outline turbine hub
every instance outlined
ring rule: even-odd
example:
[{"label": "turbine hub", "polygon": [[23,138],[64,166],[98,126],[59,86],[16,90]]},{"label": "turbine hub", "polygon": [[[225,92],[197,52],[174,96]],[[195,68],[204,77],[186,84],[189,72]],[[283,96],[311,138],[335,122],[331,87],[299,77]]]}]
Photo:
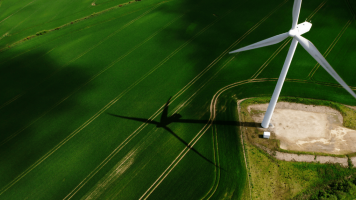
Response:
[{"label": "turbine hub", "polygon": [[299,35],[299,31],[296,27],[296,29],[292,29],[288,32],[289,34],[289,36],[294,37],[297,35]]},{"label": "turbine hub", "polygon": [[304,22],[302,23],[297,25],[295,29],[291,29],[289,32],[289,36],[294,37],[297,35],[301,35],[305,33],[309,32],[310,28],[311,30],[312,24],[308,22]]}]

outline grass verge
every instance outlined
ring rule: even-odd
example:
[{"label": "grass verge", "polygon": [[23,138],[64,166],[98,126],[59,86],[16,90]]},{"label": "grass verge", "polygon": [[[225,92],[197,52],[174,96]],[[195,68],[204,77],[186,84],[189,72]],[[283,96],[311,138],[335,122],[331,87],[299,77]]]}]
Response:
[{"label": "grass verge", "polygon": [[[279,149],[279,140],[265,140],[259,137],[260,134],[255,127],[244,127],[243,130],[248,168],[248,175],[251,181],[252,199],[288,199],[292,198],[301,199],[313,198],[313,192],[317,191],[319,196],[328,194],[341,196],[346,198],[355,193],[353,185],[347,190],[341,189],[339,191],[327,189],[333,187],[337,184],[341,183],[345,185],[342,181],[348,179],[352,179],[356,173],[356,169],[351,167],[347,168],[343,168],[338,164],[328,164],[297,162],[290,162],[278,160],[256,146],[261,145],[271,149],[291,153],[331,156],[342,157],[348,156],[349,157],[356,155],[356,154],[341,155],[337,155],[308,152],[295,152]],[[354,119],[356,111],[344,105],[329,101],[291,97],[281,97],[279,101],[285,101],[298,103],[328,106],[339,110],[342,114],[347,127],[351,128],[355,127]],[[268,103],[271,98],[263,97],[246,99],[241,104],[241,114],[243,122],[253,122],[253,121],[247,110],[247,105],[254,104]]]}]

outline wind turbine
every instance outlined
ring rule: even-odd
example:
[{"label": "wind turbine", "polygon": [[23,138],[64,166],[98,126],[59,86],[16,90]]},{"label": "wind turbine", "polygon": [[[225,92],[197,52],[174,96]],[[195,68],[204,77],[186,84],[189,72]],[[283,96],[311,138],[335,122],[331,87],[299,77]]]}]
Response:
[{"label": "wind turbine", "polygon": [[311,28],[312,24],[308,22],[297,24],[299,16],[302,0],[295,0],[293,8],[293,17],[292,28],[287,32],[267,39],[253,44],[230,52],[230,54],[245,51],[262,47],[276,44],[281,42],[289,37],[293,37],[293,39],[283,67],[276,86],[271,99],[265,115],[261,125],[264,129],[269,127],[271,118],[277,102],[279,96],[288,70],[295,51],[298,43],[299,42],[308,53],[344,88],[354,97],[356,98],[356,95],[353,91],[341,78],[335,71],[322,55],[312,43],[301,35],[308,32]]}]

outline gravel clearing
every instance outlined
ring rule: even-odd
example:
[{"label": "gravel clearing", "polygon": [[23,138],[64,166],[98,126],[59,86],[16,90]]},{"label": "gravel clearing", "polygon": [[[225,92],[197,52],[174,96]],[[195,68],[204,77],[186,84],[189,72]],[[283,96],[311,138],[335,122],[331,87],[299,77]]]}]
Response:
[{"label": "gravel clearing", "polygon": [[[314,155],[305,155],[301,154],[301,155],[286,153],[280,152],[276,152],[276,153],[275,157],[280,160],[290,161],[305,162],[311,162],[330,163],[338,163],[342,165],[344,167],[348,167],[348,160],[345,156],[345,158],[341,158],[328,156],[317,156],[316,159]],[[356,156],[354,160],[355,162],[356,165]]]},{"label": "gravel clearing", "polygon": [[[356,152],[356,131],[342,126],[343,118],[341,114],[336,110],[329,107],[323,106],[306,105],[302,104],[285,102],[278,102],[271,121],[274,127],[269,129],[273,138],[280,139],[280,148],[288,150],[299,151],[318,152],[336,154],[344,154]],[[268,104],[259,104],[257,105],[251,105],[247,108],[249,112],[254,111],[252,116],[255,122],[262,122],[264,114],[267,109]],[[321,160],[320,162],[325,162]]]}]

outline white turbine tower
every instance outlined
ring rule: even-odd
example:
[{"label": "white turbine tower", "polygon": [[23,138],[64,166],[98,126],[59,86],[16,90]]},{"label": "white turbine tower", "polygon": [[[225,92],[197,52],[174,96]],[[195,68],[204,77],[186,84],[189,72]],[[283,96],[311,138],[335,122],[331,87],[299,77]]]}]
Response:
[{"label": "white turbine tower", "polygon": [[302,0],[295,0],[293,8],[293,20],[292,27],[290,31],[267,39],[245,47],[238,49],[234,51],[230,52],[230,54],[249,50],[271,45],[279,43],[284,40],[288,37],[293,37],[293,39],[283,67],[276,86],[271,99],[267,110],[262,123],[262,128],[268,128],[270,123],[271,118],[274,110],[284,82],[288,70],[295,51],[298,43],[299,42],[308,53],[339,83],[353,96],[356,98],[356,95],[353,91],[341,78],[335,71],[322,55],[312,43],[301,35],[307,32],[311,29],[312,25],[311,23],[307,22],[302,23],[297,25],[301,6]]}]

